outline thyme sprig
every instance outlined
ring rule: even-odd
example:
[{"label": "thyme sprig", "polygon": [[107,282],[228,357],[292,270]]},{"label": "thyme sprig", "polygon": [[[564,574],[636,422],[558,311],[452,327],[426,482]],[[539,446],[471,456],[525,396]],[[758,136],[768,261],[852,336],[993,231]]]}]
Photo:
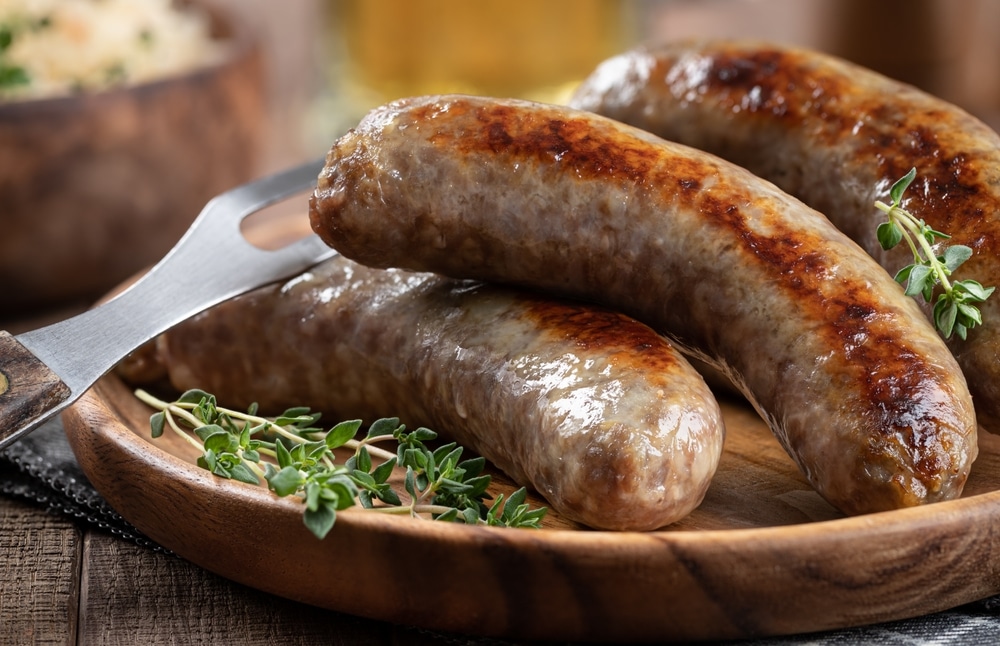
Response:
[{"label": "thyme sprig", "polygon": [[[964,245],[945,246],[939,255],[932,249],[936,241],[950,239],[948,234],[935,230],[901,207],[902,195],[917,176],[914,168],[890,187],[891,205],[876,200],[875,206],[887,215],[887,220],[879,225],[876,232],[879,243],[884,250],[890,250],[905,240],[915,261],[898,271],[894,279],[904,286],[906,295],[912,296],[921,295],[927,303],[934,302],[933,317],[935,327],[947,340],[954,334],[965,341],[969,329],[982,323],[982,315],[975,303],[983,302],[994,292],[995,287],[986,287],[972,279],[951,282],[948,277],[962,264],[972,256],[972,249]],[[933,294],[937,286],[942,287],[935,303]]]},{"label": "thyme sprig", "polygon": [[[304,523],[316,537],[323,539],[335,524],[337,512],[356,505],[377,513],[399,514],[472,524],[528,528],[539,528],[547,508],[532,509],[525,501],[527,492],[522,488],[505,497],[500,493],[489,507],[486,503],[491,476],[482,473],[486,461],[480,457],[461,461],[463,448],[451,442],[432,449],[426,444],[437,437],[435,432],[423,427],[410,431],[395,418],[382,418],[371,424],[364,438],[355,439],[362,425],[361,420],[342,421],[326,431],[316,425],[321,416],[304,407],[290,408],[276,418],[259,417],[255,403],[245,413],[218,406],[215,396],[200,389],[189,390],[172,402],[166,402],[140,389],[135,396],[158,411],[149,418],[153,438],[159,437],[169,428],[202,452],[196,463],[218,476],[252,484],[263,482],[278,496],[298,495],[305,502]],[[404,503],[388,480],[397,468],[406,469],[402,487],[408,500]],[[342,447],[355,451],[347,460],[338,465],[334,451]],[[374,445],[395,440],[397,447],[395,454]]]}]

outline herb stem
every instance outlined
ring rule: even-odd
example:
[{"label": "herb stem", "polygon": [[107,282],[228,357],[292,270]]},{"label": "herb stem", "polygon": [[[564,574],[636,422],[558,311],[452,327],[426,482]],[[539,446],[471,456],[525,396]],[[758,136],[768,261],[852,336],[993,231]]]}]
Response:
[{"label": "herb stem", "polygon": [[[972,279],[950,281],[947,277],[974,254],[972,248],[959,244],[943,246],[939,255],[933,248],[936,239],[950,239],[950,235],[934,229],[902,207],[903,194],[917,176],[914,168],[890,187],[891,205],[877,200],[874,206],[887,215],[887,220],[877,226],[876,236],[882,249],[889,251],[905,239],[913,257],[913,263],[899,270],[893,278],[904,286],[904,294],[911,296],[921,295],[927,303],[933,303],[932,316],[935,327],[948,340],[954,335],[965,341],[969,329],[982,324],[982,314],[975,303],[983,302],[995,291],[995,287],[987,287]],[[935,290],[939,285],[941,289],[935,298]]]},{"label": "herb stem", "polygon": [[257,424],[262,426],[261,430],[272,430],[279,435],[294,442],[303,443],[307,441],[302,437],[290,431],[283,426],[274,423],[262,417],[248,414],[233,410],[226,409],[226,413],[232,418]]},{"label": "herb stem", "polygon": [[166,411],[166,419],[170,427],[180,436],[186,441],[198,450],[202,450],[202,445],[194,438],[183,430],[177,423],[173,414],[178,414],[182,417],[190,417],[183,409],[175,408],[168,408]]},{"label": "herb stem", "polygon": [[242,460],[244,465],[252,471],[261,479],[266,479],[266,472],[254,461],[246,459],[244,450],[239,450],[238,454]]},{"label": "herb stem", "polygon": [[179,416],[186,420],[190,424],[199,425],[200,421],[179,405],[175,403],[169,403],[159,399],[142,389],[134,391],[137,398],[156,409],[164,411],[166,422],[176,434],[200,451],[204,448],[199,442],[178,425],[174,417]]},{"label": "herb stem", "polygon": [[373,443],[391,441],[395,439],[392,435],[380,435],[359,440],[350,440],[344,445],[358,452],[362,446],[367,447],[367,449],[372,456],[385,460],[392,459],[396,454],[376,446]]},{"label": "herb stem", "polygon": [[[877,200],[875,206],[885,213],[890,221],[905,227],[910,234],[903,237],[910,249],[915,262],[922,262],[921,251],[928,260],[929,267],[946,294],[951,294],[953,288],[947,277],[950,273],[943,264],[936,260],[937,255],[924,235],[914,216],[898,205],[889,205]],[[915,246],[914,239],[920,244],[920,250]]]},{"label": "herb stem", "polygon": [[[141,389],[137,389],[135,393],[138,399],[154,408],[167,412],[171,415],[179,415],[195,428],[203,423],[189,411],[197,407],[194,403],[181,404],[176,402],[166,402]],[[304,443],[309,440],[280,425],[276,424],[263,417],[229,409],[219,409],[225,411],[229,417],[255,424],[251,431],[271,430],[285,438],[296,443]],[[381,435],[363,440],[350,440],[345,443],[345,447],[355,451],[366,445],[373,456],[384,460],[392,458],[395,454],[372,444],[379,442],[390,441],[394,439],[392,435]],[[171,427],[200,449],[201,445],[175,423]],[[327,460],[326,464],[331,468],[335,465],[331,461]],[[267,451],[268,456],[275,457],[275,452]],[[324,432],[320,437],[326,437]]]},{"label": "herb stem", "polygon": [[[546,509],[532,509],[525,502],[526,490],[522,488],[503,503],[502,494],[491,507],[485,506],[490,476],[481,473],[486,461],[480,457],[459,462],[463,450],[452,442],[434,449],[424,444],[438,435],[425,427],[407,433],[398,418],[384,418],[372,423],[364,440],[355,439],[362,420],[345,420],[325,432],[313,426],[321,418],[306,407],[291,408],[273,419],[259,417],[254,403],[245,414],[218,406],[214,395],[198,389],[187,390],[175,402],[165,402],[140,389],[135,392],[138,399],[157,410],[149,419],[153,437],[159,437],[168,426],[202,452],[196,463],[217,476],[257,485],[264,481],[276,496],[298,495],[305,504],[304,523],[313,534],[322,539],[334,525],[338,511],[357,504],[374,511],[418,517],[430,514],[434,520],[517,527],[539,527]],[[406,505],[390,483],[390,476],[405,468]],[[342,464],[337,464],[335,450],[352,447],[355,453]],[[396,441],[399,452],[391,452],[370,445],[383,441]],[[273,441],[257,435],[273,429],[280,436]],[[373,464],[372,454],[384,458],[383,464]],[[179,421],[191,427],[190,431],[181,428]],[[287,446],[284,437],[294,443]]]},{"label": "herb stem", "polygon": [[384,506],[372,507],[367,510],[370,511],[392,515],[411,515],[413,516],[426,513],[431,514],[443,514],[452,510],[452,508],[447,506],[428,504],[421,504],[402,507],[398,506]]}]

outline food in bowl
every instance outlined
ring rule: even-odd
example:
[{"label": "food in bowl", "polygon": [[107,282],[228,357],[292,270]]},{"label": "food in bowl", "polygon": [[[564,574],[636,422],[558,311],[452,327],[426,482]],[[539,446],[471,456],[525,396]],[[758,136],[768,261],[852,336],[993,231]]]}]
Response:
[{"label": "food in bowl", "polygon": [[[128,277],[158,261],[183,234],[209,199],[254,177],[264,130],[264,82],[261,55],[255,36],[233,17],[189,2],[182,11],[160,0],[4,0],[0,12],[0,68],[7,87],[0,96],[0,199],[3,233],[0,237],[0,321],[36,319],[47,310],[66,312],[85,307]],[[21,47],[57,35],[85,40],[102,33],[102,42],[79,45],[46,40],[50,67],[63,60],[60,90],[53,72],[43,78],[36,63],[21,58]],[[102,60],[113,66],[123,59],[132,60],[98,87],[70,74],[68,58]],[[151,69],[138,63],[144,40],[187,52],[184,62],[176,57],[173,71]],[[69,7],[77,7],[82,17],[72,29],[58,27]],[[55,7],[52,13],[15,13],[11,7]],[[116,43],[106,34],[121,33]]]},{"label": "food in bowl", "polygon": [[17,100],[65,95],[82,91],[100,91],[119,85],[144,82],[183,72],[218,60],[224,53],[222,44],[211,37],[209,18],[205,13],[191,6],[181,8],[167,0],[6,0],[0,7],[0,100]]}]

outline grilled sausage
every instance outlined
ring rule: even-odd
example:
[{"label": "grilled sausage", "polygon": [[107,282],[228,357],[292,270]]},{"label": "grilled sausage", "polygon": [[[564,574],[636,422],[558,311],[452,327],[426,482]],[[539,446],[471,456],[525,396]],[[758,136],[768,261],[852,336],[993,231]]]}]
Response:
[{"label": "grilled sausage", "polygon": [[375,266],[399,266],[453,276],[518,284],[602,303],[639,319],[725,370],[739,384],[818,492],[847,514],[862,513],[951,498],[960,493],[977,450],[975,419],[965,381],[950,353],[915,304],[870,257],[819,214],[751,173],[708,154],[664,141],[645,132],[590,113],[512,100],[446,96],[405,99],[376,109],[333,145],[310,203],[311,225],[327,243],[359,262]]},{"label": "grilled sausage", "polygon": [[[952,236],[946,243],[971,246],[975,255],[955,272],[954,280],[973,278],[985,285],[1000,286],[1000,136],[961,109],[918,90],[830,56],[799,49],[745,42],[699,41],[640,48],[606,61],[580,86],[571,104],[651,131],[657,135],[720,155],[771,181],[824,214],[892,274],[913,261],[904,244],[887,253],[877,244],[876,227],[886,217],[873,207],[875,199],[887,202],[890,185],[915,166],[919,174],[904,198],[904,207],[933,227]],[[1000,298],[994,296],[981,306],[983,325],[970,330],[967,340],[952,338],[949,344],[967,378],[981,426],[1000,432]]]},{"label": "grilled sausage", "polygon": [[158,338],[157,354],[178,389],[201,388],[213,392],[221,402],[245,407],[254,401],[273,413],[306,403],[319,410],[369,420],[388,415],[399,416],[407,425],[424,424],[480,453],[517,482],[535,488],[562,516],[595,528],[619,530],[652,530],[684,517],[701,502],[720,459],[725,431],[719,407],[704,381],[666,339],[624,315],[586,305],[555,301],[468,281],[452,281],[428,274],[373,270],[337,257],[282,285],[266,287],[213,308]]}]

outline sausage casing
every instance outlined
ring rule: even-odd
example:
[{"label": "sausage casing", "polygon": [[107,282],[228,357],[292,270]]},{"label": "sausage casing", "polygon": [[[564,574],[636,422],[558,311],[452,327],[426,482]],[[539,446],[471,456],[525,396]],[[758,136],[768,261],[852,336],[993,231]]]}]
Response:
[{"label": "sausage casing", "polygon": [[[1000,136],[965,111],[917,89],[836,58],[811,51],[759,43],[708,40],[642,47],[605,61],[579,88],[571,104],[653,132],[658,136],[709,151],[745,167],[819,210],[893,274],[914,260],[904,244],[886,253],[877,242],[876,229],[885,216],[872,205],[877,199],[888,203],[890,186],[914,167],[918,176],[904,197],[903,206],[935,229],[952,235],[943,244],[963,244],[973,249],[973,257],[956,271],[952,280],[974,279],[987,286],[1000,286]],[[994,297],[981,304],[983,324],[970,330],[966,340],[955,337],[948,342],[967,378],[981,426],[1000,432],[1000,298]]]},{"label": "sausage casing", "polygon": [[870,257],[819,214],[758,177],[715,156],[664,141],[645,132],[590,113],[514,100],[446,96],[405,99],[376,109],[332,147],[311,203],[311,225],[327,242],[347,256],[373,266],[400,266],[454,276],[518,284],[600,302],[637,318],[724,369],[745,392],[817,491],[845,513],[863,513],[959,496],[977,450],[975,417],[967,387],[954,359],[916,305]]},{"label": "sausage casing", "polygon": [[373,270],[337,257],[284,284],[266,287],[221,304],[157,338],[157,355],[177,389],[202,388],[230,406],[245,407],[254,402],[273,413],[304,404],[334,415],[370,420],[395,415],[409,426],[425,425],[486,457],[519,484],[534,487],[562,516],[595,528],[619,530],[652,530],[684,517],[701,502],[720,459],[725,429],[718,404],[700,376],[665,338],[623,314],[586,305],[543,298],[470,281],[452,281],[428,274]]}]

